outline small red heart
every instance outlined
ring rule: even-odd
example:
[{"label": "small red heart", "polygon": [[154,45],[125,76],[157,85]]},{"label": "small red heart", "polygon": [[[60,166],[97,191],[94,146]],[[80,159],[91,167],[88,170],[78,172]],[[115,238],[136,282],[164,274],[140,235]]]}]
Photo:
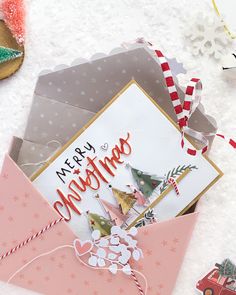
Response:
[{"label": "small red heart", "polygon": [[80,239],[76,239],[74,242],[74,246],[75,250],[78,255],[78,256],[82,256],[87,253],[90,252],[90,251],[93,247],[93,245],[91,241],[90,240],[82,241],[78,240]]}]

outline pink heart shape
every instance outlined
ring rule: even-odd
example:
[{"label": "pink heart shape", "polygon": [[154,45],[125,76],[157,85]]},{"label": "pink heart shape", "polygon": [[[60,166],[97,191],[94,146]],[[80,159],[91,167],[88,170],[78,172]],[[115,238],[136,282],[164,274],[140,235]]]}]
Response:
[{"label": "pink heart shape", "polygon": [[82,256],[87,253],[90,252],[90,251],[93,247],[93,245],[91,241],[90,240],[82,241],[78,239],[77,238],[74,242],[74,246],[75,250],[78,255],[78,256]]}]

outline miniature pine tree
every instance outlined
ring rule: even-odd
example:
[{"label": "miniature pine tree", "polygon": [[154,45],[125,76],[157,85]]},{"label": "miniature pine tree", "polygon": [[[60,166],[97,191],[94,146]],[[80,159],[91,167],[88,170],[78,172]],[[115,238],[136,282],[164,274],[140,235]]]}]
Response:
[{"label": "miniature pine tree", "polygon": [[5,62],[10,61],[22,56],[23,53],[20,51],[13,49],[0,46],[0,64]]},{"label": "miniature pine tree", "polygon": [[6,24],[11,31],[12,34],[16,40],[18,44],[22,45],[24,43],[25,31],[25,9],[24,0],[2,0],[0,4],[0,10],[1,10],[3,14],[3,18]]},{"label": "miniature pine tree", "polygon": [[111,231],[111,227],[113,226],[110,220],[107,219],[102,216],[98,215],[99,214],[87,212],[89,223],[92,230],[96,230],[96,229],[100,231],[101,235],[101,236],[105,236],[110,235]]},{"label": "miniature pine tree", "polygon": [[232,263],[229,259],[225,259],[220,266],[218,263],[217,265],[219,269],[219,274],[222,276],[227,277],[232,279],[236,279],[236,265]]},{"label": "miniature pine tree", "polygon": [[96,198],[99,200],[105,211],[109,216],[111,220],[114,224],[118,226],[122,226],[125,222],[127,218],[126,216],[122,214],[121,210],[112,204],[107,201],[100,198],[99,195],[96,195]]},{"label": "miniature pine tree", "polygon": [[132,193],[127,193],[119,190],[115,188],[112,188],[112,190],[113,194],[117,201],[120,207],[123,214],[126,215],[129,211],[133,207],[136,202],[136,199]]},{"label": "miniature pine tree", "polygon": [[138,187],[143,194],[148,198],[152,195],[153,191],[162,183],[162,180],[158,179],[156,176],[152,175],[150,175],[132,167],[130,167],[131,169],[132,176],[134,177],[136,184],[137,182]]}]

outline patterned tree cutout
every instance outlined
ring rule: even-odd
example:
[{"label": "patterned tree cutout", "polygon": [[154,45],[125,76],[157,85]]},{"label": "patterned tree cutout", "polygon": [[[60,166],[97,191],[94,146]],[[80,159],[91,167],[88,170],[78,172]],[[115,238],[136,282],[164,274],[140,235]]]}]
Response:
[{"label": "patterned tree cutout", "polygon": [[101,234],[101,236],[105,236],[110,235],[111,231],[111,229],[113,225],[110,220],[107,219],[102,216],[99,215],[95,213],[91,213],[88,211],[87,210],[88,221],[89,219],[89,224],[92,230],[99,230]]},{"label": "patterned tree cutout", "polygon": [[162,179],[161,178],[142,171],[132,167],[133,166],[127,165],[131,170],[132,175],[140,191],[148,198],[152,195],[153,191],[162,183]]},{"label": "patterned tree cutout", "polygon": [[123,214],[122,213],[120,209],[109,202],[105,200],[100,198],[98,194],[97,193],[96,197],[98,201],[99,201],[105,212],[107,214],[114,225],[121,226],[126,222],[127,218],[128,217]]},{"label": "patterned tree cutout", "polygon": [[[114,197],[116,198],[117,202],[119,205],[123,214],[125,215],[130,211],[128,210],[133,209],[136,210],[133,207],[136,202],[136,199],[132,193],[127,193],[123,191],[121,191],[117,189],[112,187],[112,192]],[[140,213],[138,212],[137,212],[138,214]]]},{"label": "patterned tree cutout", "polygon": [[134,185],[130,184],[126,186],[129,187],[137,201],[137,205],[141,206],[145,206],[146,204],[146,199],[142,192],[135,187]]}]

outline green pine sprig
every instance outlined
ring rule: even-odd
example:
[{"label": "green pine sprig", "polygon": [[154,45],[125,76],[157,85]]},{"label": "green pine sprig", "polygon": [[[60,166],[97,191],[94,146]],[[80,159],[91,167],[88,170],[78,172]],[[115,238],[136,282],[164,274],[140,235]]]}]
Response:
[{"label": "green pine sprig", "polygon": [[139,220],[135,225],[136,228],[142,227],[146,225],[144,218],[143,218]]},{"label": "green pine sprig", "polygon": [[138,220],[138,221],[135,225],[135,227],[142,227],[146,225],[147,224],[148,224],[152,223],[155,219],[155,214],[153,209],[149,209],[144,215],[144,217]]},{"label": "green pine sprig", "polygon": [[149,209],[144,215],[144,216],[147,221],[151,221],[155,218],[155,214],[153,209]]},{"label": "green pine sprig", "polygon": [[184,166],[179,165],[178,167],[174,168],[167,173],[165,180],[164,180],[160,189],[160,193],[164,192],[165,190],[169,185],[168,180],[170,177],[175,178],[180,175],[186,170],[188,169],[192,170],[197,169],[199,169],[194,165],[188,164],[190,165],[182,165]]}]

